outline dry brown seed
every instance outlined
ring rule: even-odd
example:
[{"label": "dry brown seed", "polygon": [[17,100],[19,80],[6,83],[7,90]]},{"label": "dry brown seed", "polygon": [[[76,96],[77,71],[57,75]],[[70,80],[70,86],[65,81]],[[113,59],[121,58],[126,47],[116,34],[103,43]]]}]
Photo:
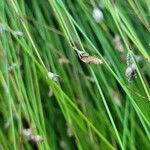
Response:
[{"label": "dry brown seed", "polygon": [[88,64],[94,64],[99,65],[97,64],[102,64],[102,60],[99,60],[101,59],[94,57],[96,56],[80,56],[80,59],[84,62]]},{"label": "dry brown seed", "polygon": [[82,61],[88,64],[96,64],[96,65],[104,63],[102,61],[102,60],[94,56],[90,56],[87,52],[81,51],[80,51],[75,47],[72,48],[77,52],[77,53],[81,61]]}]

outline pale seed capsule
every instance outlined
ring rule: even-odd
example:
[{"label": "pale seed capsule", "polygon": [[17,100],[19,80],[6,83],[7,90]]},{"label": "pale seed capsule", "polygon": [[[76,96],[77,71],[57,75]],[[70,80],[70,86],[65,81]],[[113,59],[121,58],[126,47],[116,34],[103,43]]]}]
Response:
[{"label": "pale seed capsule", "polygon": [[102,12],[99,8],[95,7],[93,10],[93,15],[92,13],[93,17],[97,23],[101,22],[102,21],[104,17]]},{"label": "pale seed capsule", "polygon": [[34,142],[39,143],[43,141],[43,138],[39,135],[32,135],[30,140]]},{"label": "pale seed capsule", "polygon": [[58,75],[51,72],[48,72],[48,77],[53,80],[57,82],[58,82]]},{"label": "pale seed capsule", "polygon": [[23,132],[24,137],[28,140],[31,141],[35,142],[36,143],[42,142],[43,140],[43,138],[39,135],[35,135],[31,129],[29,127],[28,129],[24,129]]},{"label": "pale seed capsule", "polygon": [[31,129],[29,128],[27,129],[23,129],[23,134],[29,141],[31,138],[32,134],[33,134]]}]

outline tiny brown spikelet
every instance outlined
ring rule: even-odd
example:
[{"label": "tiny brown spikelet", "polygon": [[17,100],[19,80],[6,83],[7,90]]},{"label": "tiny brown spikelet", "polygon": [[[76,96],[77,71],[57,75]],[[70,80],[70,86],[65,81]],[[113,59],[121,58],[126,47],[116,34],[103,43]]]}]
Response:
[{"label": "tiny brown spikelet", "polygon": [[95,57],[96,56],[79,56],[80,59],[84,62],[88,64],[97,64],[95,65],[102,64],[103,63],[101,59],[100,61],[100,59]]},{"label": "tiny brown spikelet", "polygon": [[77,53],[81,61],[82,61],[87,64],[93,64],[98,65],[103,63],[102,60],[94,56],[91,56],[87,53],[83,51],[78,50],[75,46],[73,48]]}]

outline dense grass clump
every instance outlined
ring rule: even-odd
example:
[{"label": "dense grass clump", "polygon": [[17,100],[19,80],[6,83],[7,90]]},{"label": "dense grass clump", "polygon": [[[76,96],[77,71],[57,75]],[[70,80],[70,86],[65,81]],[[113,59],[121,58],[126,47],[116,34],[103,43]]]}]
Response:
[{"label": "dense grass clump", "polygon": [[64,0],[1,0],[0,5],[0,149],[5,150],[37,149],[42,150],[73,150],[77,149],[82,150],[149,150],[150,148],[150,61],[150,11],[149,0]]}]

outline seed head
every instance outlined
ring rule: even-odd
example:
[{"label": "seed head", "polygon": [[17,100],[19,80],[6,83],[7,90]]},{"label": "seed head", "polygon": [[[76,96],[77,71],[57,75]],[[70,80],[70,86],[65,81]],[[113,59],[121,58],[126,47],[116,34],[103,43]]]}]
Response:
[{"label": "seed head", "polygon": [[43,138],[39,135],[35,135],[31,129],[29,127],[28,129],[24,129],[23,132],[24,137],[28,140],[31,141],[38,143],[36,142],[42,142],[43,140]]},{"label": "seed head", "polygon": [[132,66],[128,66],[126,70],[125,74],[129,82],[133,80],[136,75],[136,70],[134,66],[133,68],[133,64]]},{"label": "seed head", "polygon": [[98,7],[95,7],[93,10],[93,17],[97,23],[100,23],[103,19],[104,18],[103,13]]},{"label": "seed head", "polygon": [[58,82],[58,75],[51,72],[48,72],[48,77],[53,80],[57,82]]}]

